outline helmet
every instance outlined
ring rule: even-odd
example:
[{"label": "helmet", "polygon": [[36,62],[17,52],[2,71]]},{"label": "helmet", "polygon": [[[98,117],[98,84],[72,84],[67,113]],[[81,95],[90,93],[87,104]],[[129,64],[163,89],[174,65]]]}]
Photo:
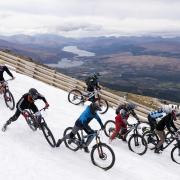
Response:
[{"label": "helmet", "polygon": [[126,104],[126,108],[129,112],[130,111],[136,108],[136,105],[133,103],[128,103]]},{"label": "helmet", "polygon": [[95,73],[95,71],[92,75],[93,78],[98,79],[98,76],[100,76],[100,73]]},{"label": "helmet", "polygon": [[102,111],[101,107],[100,106],[97,102],[93,102],[93,104],[92,102],[90,106],[91,108],[91,109],[93,112]]},{"label": "helmet", "polygon": [[31,88],[30,90],[29,88],[29,93],[32,97],[33,101],[34,100],[38,97],[39,93],[38,92],[35,88]]}]

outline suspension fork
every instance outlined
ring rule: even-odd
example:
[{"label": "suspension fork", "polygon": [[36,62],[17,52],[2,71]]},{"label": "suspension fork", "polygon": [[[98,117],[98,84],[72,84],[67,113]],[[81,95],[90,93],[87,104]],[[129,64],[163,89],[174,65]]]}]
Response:
[{"label": "suspension fork", "polygon": [[96,141],[98,152],[99,157],[102,158],[103,158],[103,153],[104,155],[100,141],[100,138],[98,137],[96,137]]}]

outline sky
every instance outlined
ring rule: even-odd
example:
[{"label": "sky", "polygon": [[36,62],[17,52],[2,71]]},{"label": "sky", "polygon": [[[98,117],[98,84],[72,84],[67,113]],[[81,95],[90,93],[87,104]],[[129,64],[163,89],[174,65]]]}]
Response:
[{"label": "sky", "polygon": [[162,36],[180,36],[180,13],[179,9],[180,5],[180,0],[6,0],[4,1],[0,1],[0,35],[27,34],[29,35],[45,33],[51,33],[69,37],[80,37],[103,36],[120,36],[135,35],[139,36],[143,35]]}]

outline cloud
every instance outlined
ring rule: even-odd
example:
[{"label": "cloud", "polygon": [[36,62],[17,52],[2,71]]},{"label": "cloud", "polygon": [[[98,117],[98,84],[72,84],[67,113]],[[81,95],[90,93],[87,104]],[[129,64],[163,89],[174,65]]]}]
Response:
[{"label": "cloud", "polygon": [[179,0],[125,0],[82,0],[41,0],[8,0],[0,2],[0,34],[12,34],[23,33],[27,34],[46,33],[54,33],[66,36],[77,37],[85,36],[114,35],[128,35],[157,34],[164,33],[161,35],[170,34],[179,35],[180,29],[180,12],[179,10],[180,4]]}]

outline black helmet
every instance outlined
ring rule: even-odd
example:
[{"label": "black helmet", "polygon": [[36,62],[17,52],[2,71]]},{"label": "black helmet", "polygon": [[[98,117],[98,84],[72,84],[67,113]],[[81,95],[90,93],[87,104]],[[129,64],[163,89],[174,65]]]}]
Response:
[{"label": "black helmet", "polygon": [[131,103],[127,103],[126,105],[126,109],[129,111],[130,111],[136,108],[136,105],[135,104],[130,102]]},{"label": "black helmet", "polygon": [[90,106],[91,108],[91,109],[93,112],[102,111],[101,107],[100,107],[99,103],[95,102],[93,102],[93,104],[92,102]]},{"label": "black helmet", "polygon": [[34,100],[38,97],[39,93],[38,92],[35,88],[31,88],[30,90],[29,88],[29,93],[32,97],[33,101]]},{"label": "black helmet", "polygon": [[92,75],[93,78],[98,79],[98,76],[100,76],[100,73],[98,73],[94,72]]}]

